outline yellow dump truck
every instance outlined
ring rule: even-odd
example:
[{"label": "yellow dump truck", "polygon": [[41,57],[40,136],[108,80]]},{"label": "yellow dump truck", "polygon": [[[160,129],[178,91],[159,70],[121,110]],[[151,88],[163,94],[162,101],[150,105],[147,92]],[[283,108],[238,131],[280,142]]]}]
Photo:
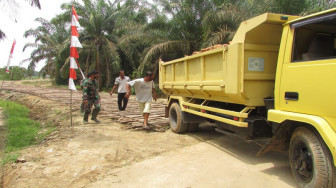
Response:
[{"label": "yellow dump truck", "polygon": [[160,61],[159,74],[159,81],[160,89],[169,96],[166,113],[169,118],[171,130],[176,133],[183,133],[196,130],[203,121],[215,122],[218,132],[243,135],[249,139],[269,138],[269,143],[260,150],[258,156],[270,151],[289,151],[290,164],[294,178],[300,187],[336,187],[336,175],[335,171],[336,157],[336,8],[322,12],[304,17],[266,13],[246,21],[242,22],[233,39],[229,44],[171,61],[166,62]]}]

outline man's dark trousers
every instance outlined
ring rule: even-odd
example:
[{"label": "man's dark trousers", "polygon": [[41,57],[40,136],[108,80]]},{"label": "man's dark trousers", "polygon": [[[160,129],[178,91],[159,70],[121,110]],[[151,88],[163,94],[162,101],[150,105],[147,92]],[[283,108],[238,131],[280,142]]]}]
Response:
[{"label": "man's dark trousers", "polygon": [[126,108],[128,101],[127,97],[126,99],[125,97],[126,93],[118,93],[118,107],[120,111],[124,111]]}]

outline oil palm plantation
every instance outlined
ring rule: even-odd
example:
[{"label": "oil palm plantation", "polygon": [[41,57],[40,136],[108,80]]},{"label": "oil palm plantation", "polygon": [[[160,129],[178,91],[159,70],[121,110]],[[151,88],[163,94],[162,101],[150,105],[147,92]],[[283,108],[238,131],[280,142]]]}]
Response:
[{"label": "oil palm plantation", "polygon": [[27,30],[24,34],[25,38],[31,36],[35,37],[35,43],[26,43],[23,49],[24,50],[27,48],[34,48],[29,59],[25,60],[29,62],[28,70],[33,70],[37,64],[43,60],[45,60],[46,65],[42,70],[44,74],[48,74],[56,78],[56,83],[62,83],[61,79],[59,75],[59,71],[60,67],[64,64],[64,59],[66,59],[65,53],[69,51],[69,39],[68,30],[65,26],[64,22],[59,22],[59,20],[55,18],[50,22],[42,18],[37,18],[36,20],[41,25],[34,29]]},{"label": "oil palm plantation", "polygon": [[141,62],[138,68],[138,72],[141,73],[146,68],[151,68],[156,70],[159,59],[169,60],[186,55],[190,55],[193,51],[201,49],[202,43],[202,19],[206,14],[209,11],[213,10],[216,4],[210,0],[159,0],[156,5],[158,10],[161,10],[149,24],[142,30],[143,34],[138,36],[132,36],[135,37],[140,37],[145,40],[150,40],[150,46],[144,50]]}]

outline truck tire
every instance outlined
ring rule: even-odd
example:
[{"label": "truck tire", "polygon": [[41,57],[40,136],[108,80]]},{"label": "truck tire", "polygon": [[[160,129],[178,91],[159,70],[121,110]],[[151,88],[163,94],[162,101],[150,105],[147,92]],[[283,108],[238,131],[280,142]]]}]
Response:
[{"label": "truck tire", "polygon": [[175,133],[184,133],[187,131],[188,125],[188,124],[183,122],[183,117],[181,109],[178,103],[176,103],[176,102],[172,104],[169,110],[169,121],[171,130]]},{"label": "truck tire", "polygon": [[290,164],[293,176],[297,183],[299,187],[306,188],[321,187],[330,188],[335,186],[335,168],[333,164],[331,155],[327,147],[321,137],[314,132],[308,128],[304,127],[299,127],[295,129],[295,130],[291,138],[289,152]]},{"label": "truck tire", "polygon": [[187,133],[188,132],[194,132],[198,131],[199,127],[199,123],[188,123]]}]

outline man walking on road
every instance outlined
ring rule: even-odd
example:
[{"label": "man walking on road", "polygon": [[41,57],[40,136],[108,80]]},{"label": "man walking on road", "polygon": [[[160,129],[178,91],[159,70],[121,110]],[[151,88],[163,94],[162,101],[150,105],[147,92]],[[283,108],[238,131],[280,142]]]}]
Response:
[{"label": "man walking on road", "polygon": [[128,102],[128,98],[125,97],[125,96],[127,92],[126,85],[130,80],[130,78],[126,76],[125,75],[124,70],[120,70],[119,73],[119,77],[116,78],[115,81],[114,87],[112,89],[110,93],[110,95],[111,97],[116,87],[118,87],[118,105],[119,111],[124,111],[126,108]]},{"label": "man walking on road", "polygon": [[87,124],[88,122],[88,117],[91,111],[91,108],[93,104],[94,106],[94,111],[93,109],[91,120],[95,121],[97,123],[101,122],[97,119],[97,116],[99,112],[101,107],[100,102],[100,96],[98,92],[98,84],[96,80],[98,79],[99,74],[100,73],[94,70],[89,73],[88,74],[88,78],[83,81],[83,99],[84,111],[85,111],[83,120],[84,124]]},{"label": "man walking on road", "polygon": [[127,83],[127,93],[125,97],[128,99],[131,93],[131,86],[134,86],[136,97],[137,102],[138,100],[140,111],[141,112],[144,118],[144,122],[143,127],[148,130],[148,120],[151,108],[151,103],[154,97],[155,102],[157,100],[156,95],[156,93],[153,80],[154,79],[154,75],[151,71],[147,71],[145,77],[131,81]]}]

